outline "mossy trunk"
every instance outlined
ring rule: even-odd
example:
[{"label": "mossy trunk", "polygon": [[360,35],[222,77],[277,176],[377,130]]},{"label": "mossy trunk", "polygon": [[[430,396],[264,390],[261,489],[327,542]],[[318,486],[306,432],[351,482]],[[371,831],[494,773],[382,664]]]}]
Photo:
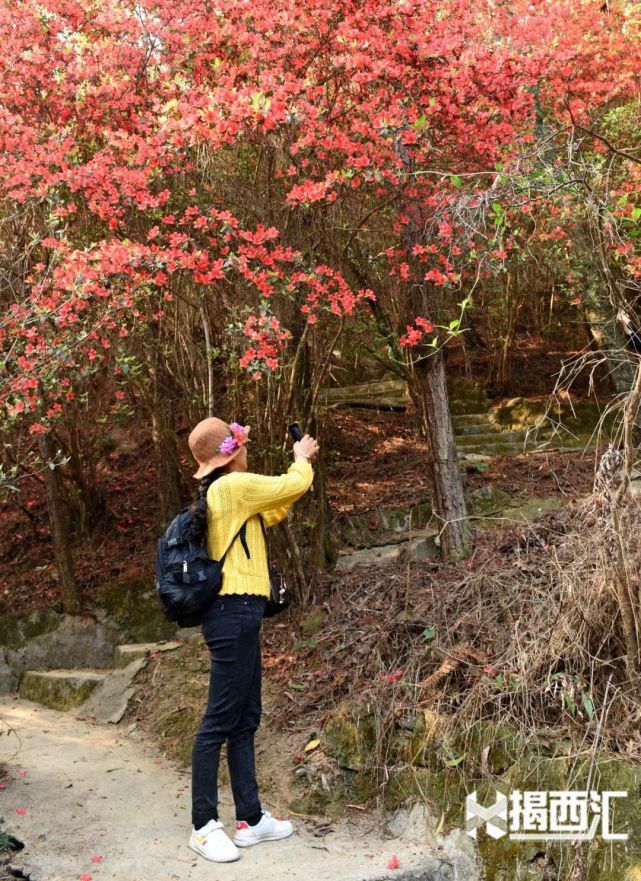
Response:
[{"label": "mossy trunk", "polygon": [[40,434],[38,442],[40,455],[42,459],[49,517],[60,590],[64,611],[73,615],[80,611],[80,593],[74,574],[67,514],[59,485],[59,476],[57,468],[50,466],[55,460],[56,451],[50,433]]},{"label": "mossy trunk", "polygon": [[424,431],[429,443],[428,464],[430,469],[433,489],[433,508],[441,526],[440,541],[442,557],[447,560],[463,559],[471,550],[472,534],[468,519],[449,403],[443,354],[440,350],[433,350],[422,357],[411,359],[412,371],[410,385],[410,392],[420,413]]}]

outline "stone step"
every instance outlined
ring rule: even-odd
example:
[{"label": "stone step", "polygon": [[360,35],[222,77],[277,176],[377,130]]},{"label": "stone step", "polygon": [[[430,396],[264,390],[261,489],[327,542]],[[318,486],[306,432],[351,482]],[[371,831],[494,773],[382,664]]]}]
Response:
[{"label": "stone step", "polygon": [[455,435],[462,437],[487,434],[489,433],[494,434],[501,433],[502,429],[494,423],[488,422],[483,423],[478,423],[466,425],[457,425],[454,422],[454,427]]},{"label": "stone step", "polygon": [[525,432],[519,430],[510,432],[490,432],[482,434],[468,435],[460,435],[456,437],[456,445],[461,448],[475,447],[485,444],[512,444],[517,445],[523,442],[525,436]]},{"label": "stone step", "polygon": [[345,406],[360,408],[387,409],[405,409],[410,400],[406,382],[400,378],[374,381],[348,386],[328,388],[322,388],[319,393],[320,401],[330,407]]},{"label": "stone step", "polygon": [[408,551],[410,560],[414,562],[436,558],[440,552],[436,544],[434,535],[424,535],[408,541],[387,545],[380,545],[349,552],[339,551],[336,567],[337,572],[362,566],[378,564],[402,559],[407,560]]},{"label": "stone step", "polygon": [[522,444],[512,443],[486,443],[482,444],[467,446],[459,449],[460,456],[464,456],[469,453],[480,454],[485,456],[512,455],[516,456],[523,455],[525,451]]},{"label": "stone step", "polygon": [[488,412],[478,412],[480,413],[460,414],[453,413],[452,417],[455,427],[477,425],[484,425],[489,423],[490,417]]},{"label": "stone step", "polygon": [[160,652],[172,651],[180,647],[182,643],[177,641],[164,641],[166,642],[148,643],[126,644],[115,646],[114,651],[113,664],[114,668],[121,668],[126,666],[134,660],[147,657],[153,653]]},{"label": "stone step", "polygon": [[83,670],[33,670],[25,671],[20,679],[19,693],[22,698],[59,710],[65,710],[78,706],[85,701],[96,687],[109,675],[103,671],[82,669]]}]

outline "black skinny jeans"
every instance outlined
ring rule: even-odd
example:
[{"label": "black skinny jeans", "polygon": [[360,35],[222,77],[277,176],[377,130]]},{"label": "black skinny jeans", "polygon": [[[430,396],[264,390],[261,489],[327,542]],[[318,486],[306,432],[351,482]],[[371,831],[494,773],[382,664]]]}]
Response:
[{"label": "black skinny jeans", "polygon": [[227,758],[237,819],[242,820],[261,812],[255,771],[254,734],[261,721],[261,674],[260,631],[266,598],[246,594],[218,596],[207,611],[202,624],[203,635],[211,653],[211,666],[208,704],[194,743],[192,758],[192,823],[197,830],[213,819],[217,819],[218,790],[217,781],[220,752],[223,742],[227,742]]}]

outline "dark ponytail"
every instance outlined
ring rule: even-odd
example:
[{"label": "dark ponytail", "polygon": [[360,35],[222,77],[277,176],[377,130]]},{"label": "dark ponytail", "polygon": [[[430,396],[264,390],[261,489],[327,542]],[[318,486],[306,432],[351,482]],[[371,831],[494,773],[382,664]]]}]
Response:
[{"label": "dark ponytail", "polygon": [[200,544],[205,538],[207,526],[207,492],[212,483],[225,472],[222,468],[218,468],[199,480],[197,497],[190,507],[192,514],[192,541],[196,544]]}]

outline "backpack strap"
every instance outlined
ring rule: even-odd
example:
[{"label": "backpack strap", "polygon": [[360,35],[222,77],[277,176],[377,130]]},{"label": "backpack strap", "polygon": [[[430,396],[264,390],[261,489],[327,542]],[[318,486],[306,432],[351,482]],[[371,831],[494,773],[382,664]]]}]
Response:
[{"label": "backpack strap", "polygon": [[246,525],[247,521],[245,521],[235,535],[220,559],[221,569],[228,551],[229,551],[236,539],[240,536],[243,547],[247,558],[250,559],[250,554],[246,539]]}]

